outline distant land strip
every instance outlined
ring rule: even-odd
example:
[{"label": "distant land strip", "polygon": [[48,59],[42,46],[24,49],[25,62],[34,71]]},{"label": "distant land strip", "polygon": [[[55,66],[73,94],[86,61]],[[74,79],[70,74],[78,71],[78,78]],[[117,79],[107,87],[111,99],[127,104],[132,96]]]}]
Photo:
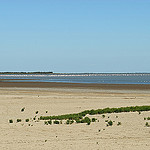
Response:
[{"label": "distant land strip", "polygon": [[52,74],[54,72],[0,72],[0,74],[10,74],[8,75],[17,74]]}]

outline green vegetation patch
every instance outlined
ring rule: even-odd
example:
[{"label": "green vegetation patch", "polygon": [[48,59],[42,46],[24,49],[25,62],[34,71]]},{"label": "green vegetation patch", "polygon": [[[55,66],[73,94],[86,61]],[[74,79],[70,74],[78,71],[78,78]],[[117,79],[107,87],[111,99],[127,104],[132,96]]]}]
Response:
[{"label": "green vegetation patch", "polygon": [[[52,120],[53,122],[53,124],[62,124],[62,120],[66,120],[66,124],[71,124],[75,122],[78,123],[85,123],[90,126],[91,122],[94,122],[98,119],[94,118],[91,119],[85,115],[93,115],[102,114],[102,118],[105,118],[105,115],[103,114],[109,113],[113,113],[130,112],[135,112],[150,111],[150,106],[131,106],[129,107],[111,108],[108,107],[108,108],[93,110],[95,109],[90,110],[86,110],[79,113],[68,114],[53,116],[39,116],[41,117],[37,119],[40,120],[45,120],[44,123],[45,125],[52,124]],[[111,126],[113,125],[113,121],[105,120],[106,123],[107,121],[107,126]],[[144,120],[150,120],[150,117],[146,117],[148,118],[144,118]],[[9,120],[9,123],[13,123],[13,119]],[[21,109],[22,113],[25,109],[25,107]],[[21,122],[21,119],[17,119],[17,122]],[[119,121],[117,125],[121,125],[121,121],[120,123]],[[24,120],[27,122],[29,122],[29,119]],[[36,115],[33,119],[34,120],[36,120]],[[34,113],[38,114],[39,112],[37,111]],[[147,124],[146,122],[146,126],[149,126],[148,122]],[[118,118],[118,116],[115,117]],[[46,113],[48,112],[47,110]],[[32,118],[30,119],[32,120]]]},{"label": "green vegetation patch", "polygon": [[[83,120],[83,116],[84,117],[87,115],[105,114],[108,113],[114,113],[129,112],[150,111],[150,106],[131,106],[129,107],[112,108],[108,108],[93,110],[95,109],[90,110],[86,110],[84,111],[79,113],[69,114],[54,116],[42,116],[41,115],[40,120],[68,120],[66,119],[71,120],[75,120],[77,124],[78,123],[82,123],[86,121],[83,121],[86,119],[84,118]],[[105,116],[106,115],[102,115],[103,119]]]}]

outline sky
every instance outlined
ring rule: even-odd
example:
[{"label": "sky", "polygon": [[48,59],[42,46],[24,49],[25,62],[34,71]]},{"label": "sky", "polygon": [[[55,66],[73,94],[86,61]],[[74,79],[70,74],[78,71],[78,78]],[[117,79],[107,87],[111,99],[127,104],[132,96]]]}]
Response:
[{"label": "sky", "polygon": [[0,0],[0,72],[5,71],[42,71],[65,72],[150,72],[150,0],[12,0]]}]

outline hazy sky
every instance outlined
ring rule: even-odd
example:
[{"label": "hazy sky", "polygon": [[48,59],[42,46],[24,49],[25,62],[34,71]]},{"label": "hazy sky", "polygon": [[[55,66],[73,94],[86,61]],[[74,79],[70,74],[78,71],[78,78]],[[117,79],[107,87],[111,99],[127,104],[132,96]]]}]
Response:
[{"label": "hazy sky", "polygon": [[65,72],[150,72],[150,0],[12,0],[0,0],[0,71],[42,71]]}]

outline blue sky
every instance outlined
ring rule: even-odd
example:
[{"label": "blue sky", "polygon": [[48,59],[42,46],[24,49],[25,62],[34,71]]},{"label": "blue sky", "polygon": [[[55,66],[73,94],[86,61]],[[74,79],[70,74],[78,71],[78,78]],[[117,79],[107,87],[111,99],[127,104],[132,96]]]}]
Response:
[{"label": "blue sky", "polygon": [[6,0],[8,1],[1,0],[0,3],[0,71],[42,71],[65,72],[150,72],[149,64],[150,64],[150,0],[20,0]]}]

